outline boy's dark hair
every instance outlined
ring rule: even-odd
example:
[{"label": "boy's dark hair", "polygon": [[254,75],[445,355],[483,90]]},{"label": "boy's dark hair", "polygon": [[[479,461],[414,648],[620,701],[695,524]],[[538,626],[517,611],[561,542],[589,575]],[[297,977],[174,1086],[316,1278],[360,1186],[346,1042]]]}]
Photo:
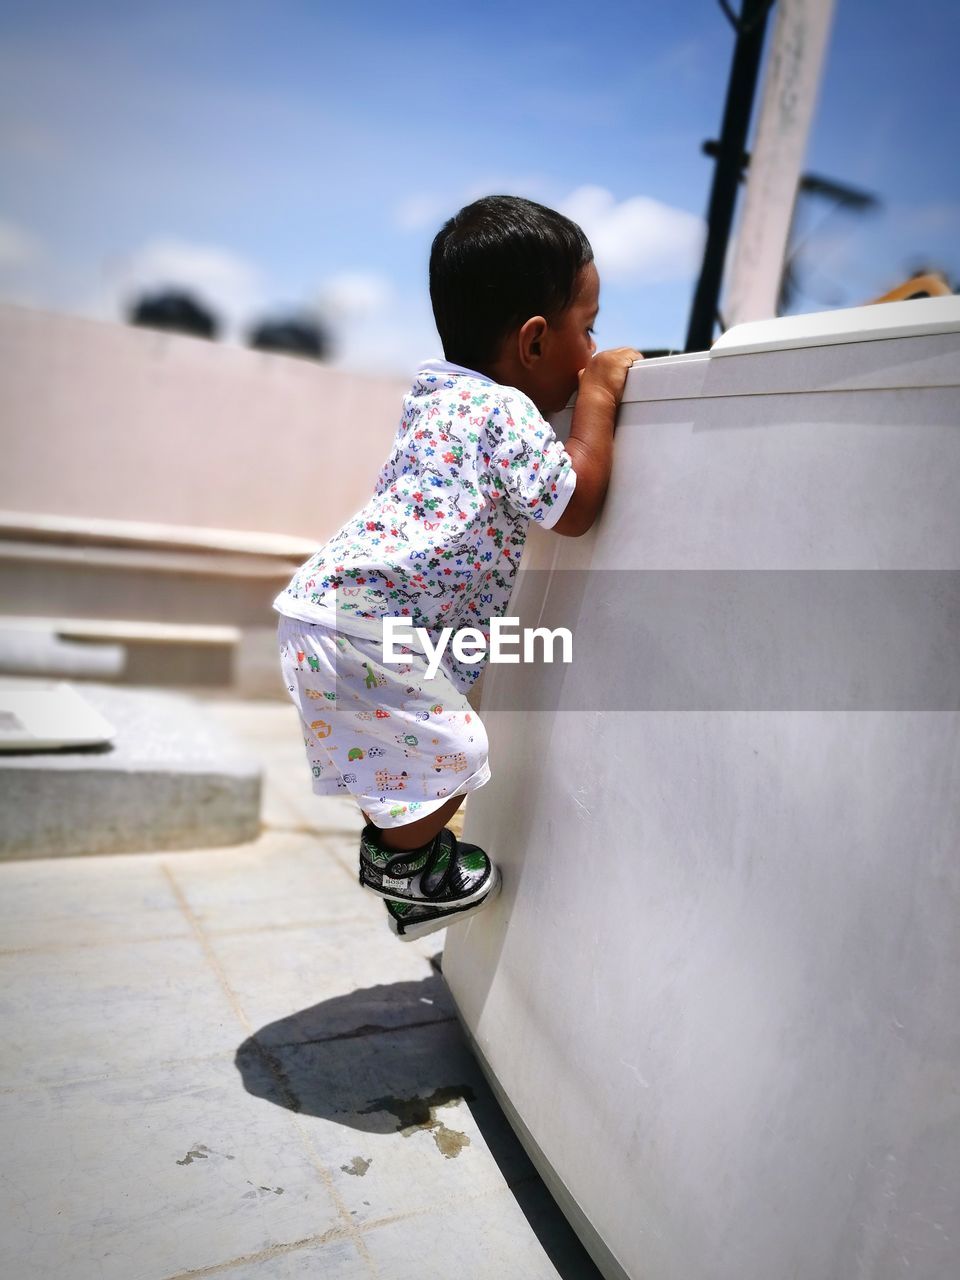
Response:
[{"label": "boy's dark hair", "polygon": [[511,329],[537,314],[551,320],[572,303],[578,272],[594,259],[592,249],[580,226],[556,211],[521,197],[495,195],[476,200],[446,222],[433,240],[429,266],[430,292],[436,324],[447,361],[477,369],[495,359],[501,342]]}]

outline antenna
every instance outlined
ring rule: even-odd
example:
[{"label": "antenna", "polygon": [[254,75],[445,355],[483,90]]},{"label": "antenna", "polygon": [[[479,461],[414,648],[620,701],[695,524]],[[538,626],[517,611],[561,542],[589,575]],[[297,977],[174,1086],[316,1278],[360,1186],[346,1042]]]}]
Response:
[{"label": "antenna", "polygon": [[754,98],[768,15],[774,0],[743,0],[739,21],[735,18],[726,0],[718,1],[737,32],[707,217],[708,233],[700,275],[694,295],[685,348],[686,352],[707,350],[712,341],[724,266]]}]

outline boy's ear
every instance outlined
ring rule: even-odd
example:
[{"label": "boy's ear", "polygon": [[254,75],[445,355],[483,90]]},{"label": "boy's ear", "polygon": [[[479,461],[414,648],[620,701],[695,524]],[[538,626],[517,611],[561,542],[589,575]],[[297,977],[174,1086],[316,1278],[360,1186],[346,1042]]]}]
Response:
[{"label": "boy's ear", "polygon": [[527,320],[521,327],[518,333],[518,352],[522,365],[526,368],[530,367],[542,356],[542,343],[548,327],[546,320],[543,316],[534,316]]}]

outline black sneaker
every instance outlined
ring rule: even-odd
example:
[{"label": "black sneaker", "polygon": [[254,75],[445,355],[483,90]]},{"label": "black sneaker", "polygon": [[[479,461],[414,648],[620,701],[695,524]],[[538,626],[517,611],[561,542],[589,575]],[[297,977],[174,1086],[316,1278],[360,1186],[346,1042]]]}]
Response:
[{"label": "black sneaker", "polygon": [[370,823],[363,830],[360,842],[360,884],[388,902],[424,906],[445,910],[470,906],[484,899],[498,880],[498,872],[485,852],[477,846],[458,841],[452,831],[444,827],[427,845],[408,851],[391,850],[381,843],[379,830]]},{"label": "black sneaker", "polygon": [[500,887],[499,873],[494,869],[495,880],[483,898],[471,905],[445,908],[424,903],[413,903],[385,900],[388,922],[392,931],[402,941],[410,941],[440,930],[480,911],[496,896]]}]

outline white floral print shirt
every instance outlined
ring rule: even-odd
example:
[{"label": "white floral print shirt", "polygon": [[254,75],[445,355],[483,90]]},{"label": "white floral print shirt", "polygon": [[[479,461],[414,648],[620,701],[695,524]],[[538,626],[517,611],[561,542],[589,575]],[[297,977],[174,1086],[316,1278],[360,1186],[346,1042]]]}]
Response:
[{"label": "white floral print shirt", "polygon": [[[299,569],[273,606],[282,615],[335,628],[347,635],[381,638],[379,619],[387,615],[408,617],[414,627],[425,627],[435,642],[442,627],[476,627],[489,641],[489,618],[505,615],[531,519],[550,529],[560,518],[575,489],[576,477],[569,455],[530,399],[519,390],[499,384],[476,372],[442,361],[425,362],[403,402],[402,418],[389,456],[380,472],[372,499]],[[485,657],[471,658],[469,666],[459,662],[448,645],[443,666],[462,692],[479,677]]]}]

